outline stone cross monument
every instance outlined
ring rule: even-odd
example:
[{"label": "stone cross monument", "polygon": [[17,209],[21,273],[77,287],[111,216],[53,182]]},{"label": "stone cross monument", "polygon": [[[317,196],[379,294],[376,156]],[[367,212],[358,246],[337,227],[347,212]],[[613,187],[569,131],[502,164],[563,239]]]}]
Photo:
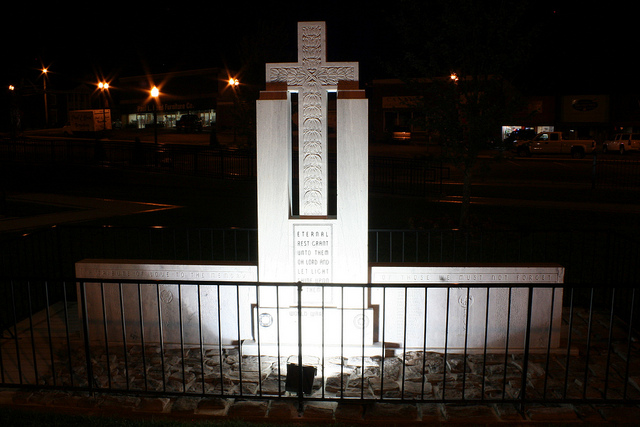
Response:
[{"label": "stone cross monument", "polygon": [[[298,63],[266,64],[266,90],[262,92],[257,104],[258,246],[259,282],[352,283],[367,284],[368,182],[368,136],[367,101],[362,90],[358,89],[358,63],[332,63],[326,61],[325,22],[300,22],[298,26]],[[337,91],[336,192],[336,216],[327,216],[328,194],[328,146],[327,139],[328,91]],[[291,95],[298,92],[299,106],[299,215],[294,216],[292,154],[292,118]]]},{"label": "stone cross monument", "polygon": [[300,185],[300,216],[327,215],[328,176],[327,171],[328,148],[327,139],[327,91],[336,91],[339,82],[358,82],[358,63],[336,63],[326,62],[326,43],[325,24],[321,22],[303,22],[298,24],[298,63],[266,64],[266,81],[270,83],[281,82],[286,83],[288,91],[298,92],[301,105],[299,116],[299,167]]}]

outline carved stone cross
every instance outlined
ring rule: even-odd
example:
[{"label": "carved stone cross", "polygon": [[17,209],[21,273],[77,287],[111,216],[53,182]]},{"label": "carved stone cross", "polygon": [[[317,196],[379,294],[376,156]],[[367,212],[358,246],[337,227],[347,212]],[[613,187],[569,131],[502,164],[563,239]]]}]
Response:
[{"label": "carved stone cross", "polygon": [[328,201],[328,156],[327,129],[328,91],[335,91],[339,81],[358,81],[358,62],[334,63],[326,62],[326,30],[324,22],[299,22],[298,27],[298,63],[266,64],[266,82],[286,82],[290,92],[299,92],[299,145],[299,171],[300,205],[299,210],[301,216],[326,216]]}]

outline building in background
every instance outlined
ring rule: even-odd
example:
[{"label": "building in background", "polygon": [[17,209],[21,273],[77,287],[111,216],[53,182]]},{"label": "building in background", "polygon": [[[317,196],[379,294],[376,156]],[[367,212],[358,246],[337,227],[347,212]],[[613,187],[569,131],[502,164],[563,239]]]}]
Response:
[{"label": "building in background", "polygon": [[[229,85],[229,72],[219,68],[204,69],[128,77],[121,77],[117,82],[118,102],[119,113],[123,127],[143,128],[152,126],[156,120],[159,127],[173,128],[182,115],[194,115],[200,118],[204,127],[216,127],[219,132],[233,127],[234,121],[232,112],[238,98],[237,89]],[[152,98],[150,92],[155,85],[160,92],[156,101]]]}]

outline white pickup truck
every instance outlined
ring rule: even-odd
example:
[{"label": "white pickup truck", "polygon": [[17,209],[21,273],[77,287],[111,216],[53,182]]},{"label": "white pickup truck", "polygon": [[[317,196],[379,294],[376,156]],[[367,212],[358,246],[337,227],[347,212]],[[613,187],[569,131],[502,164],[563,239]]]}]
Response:
[{"label": "white pickup truck", "polygon": [[622,154],[629,151],[640,151],[640,134],[634,134],[625,133],[621,134],[616,134],[612,140],[606,141],[603,144],[603,152],[616,151]]},{"label": "white pickup truck", "polygon": [[570,154],[574,158],[582,158],[587,154],[591,153],[595,150],[596,144],[595,140],[589,140],[569,139],[563,136],[562,132],[539,132],[532,140],[526,141],[522,141],[515,147],[518,155],[523,156],[528,156],[532,154]]}]

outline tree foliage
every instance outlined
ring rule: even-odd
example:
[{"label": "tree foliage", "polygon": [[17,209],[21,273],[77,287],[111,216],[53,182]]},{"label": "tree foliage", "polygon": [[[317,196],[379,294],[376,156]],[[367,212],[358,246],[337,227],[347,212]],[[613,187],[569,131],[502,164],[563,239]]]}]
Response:
[{"label": "tree foliage", "polygon": [[402,41],[395,62],[403,64],[398,73],[418,92],[426,130],[442,146],[442,158],[461,170],[464,177],[460,226],[468,226],[472,177],[478,154],[490,144],[499,140],[501,126],[510,115],[518,109],[518,97],[511,83],[523,69],[531,49],[531,42],[536,31],[536,17],[527,1],[510,1],[488,2],[465,0],[454,2],[439,0],[421,2],[401,1],[395,21]]}]

